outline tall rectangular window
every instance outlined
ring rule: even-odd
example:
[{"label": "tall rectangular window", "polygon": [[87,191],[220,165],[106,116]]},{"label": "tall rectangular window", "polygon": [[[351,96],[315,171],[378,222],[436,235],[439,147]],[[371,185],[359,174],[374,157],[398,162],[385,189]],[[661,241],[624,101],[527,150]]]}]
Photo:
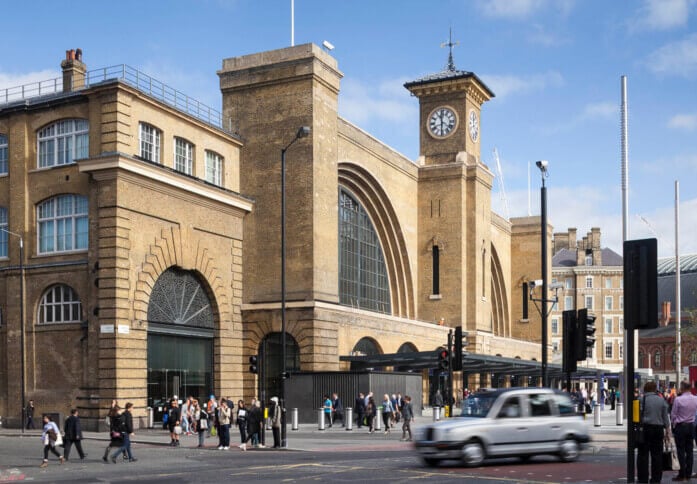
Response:
[{"label": "tall rectangular window", "polygon": [[593,288],[593,276],[587,276],[585,280],[586,283],[585,287],[588,288]]},{"label": "tall rectangular window", "polygon": [[161,144],[161,134],[158,129],[150,125],[144,123],[140,123],[140,157],[148,161],[159,163],[161,162],[160,154]]},{"label": "tall rectangular window", "polygon": [[7,174],[8,172],[8,138],[4,135],[0,133],[0,175]]},{"label": "tall rectangular window", "polygon": [[605,334],[611,334],[613,331],[612,318],[606,318],[605,321],[605,326],[604,330]]},{"label": "tall rectangular window", "polygon": [[564,309],[567,310],[573,310],[574,308],[574,303],[573,296],[565,296],[564,301]]},{"label": "tall rectangular window", "polygon": [[551,321],[551,333],[554,334],[558,334],[559,322],[560,321],[556,318],[553,318]]},{"label": "tall rectangular window", "polygon": [[613,297],[611,296],[606,296],[605,299],[605,310],[610,311],[613,309]]},{"label": "tall rectangular window", "polygon": [[605,288],[610,289],[612,288],[612,279],[608,277],[606,278],[605,279]]},{"label": "tall rectangular window", "polygon": [[586,309],[592,310],[593,308],[593,296],[585,296],[585,305]]},{"label": "tall rectangular window", "polygon": [[204,153],[206,157],[205,178],[207,182],[220,186],[223,186],[223,157],[217,153],[208,150]]},{"label": "tall rectangular window", "polygon": [[612,359],[613,357],[613,345],[611,342],[607,342],[606,344],[605,342],[605,358],[608,359]]},{"label": "tall rectangular window", "polygon": [[623,343],[621,341],[618,345],[618,355],[619,359],[623,359],[624,357],[623,347]]},{"label": "tall rectangular window", "polygon": [[0,258],[8,257],[8,225],[7,208],[3,207],[0,207]]},{"label": "tall rectangular window", "polygon": [[568,278],[565,279],[565,288],[568,289],[573,289],[574,285],[573,282],[573,278],[568,277]]},{"label": "tall rectangular window", "polygon": [[193,144],[182,138],[175,137],[174,158],[174,169],[182,173],[189,175],[193,175]]},{"label": "tall rectangular window", "polygon": [[620,310],[624,310],[624,298],[623,296],[619,296],[619,308]]},{"label": "tall rectangular window", "polygon": [[439,248],[437,245],[433,245],[432,248],[433,277],[433,283],[432,294],[436,295],[440,294],[439,283]]}]

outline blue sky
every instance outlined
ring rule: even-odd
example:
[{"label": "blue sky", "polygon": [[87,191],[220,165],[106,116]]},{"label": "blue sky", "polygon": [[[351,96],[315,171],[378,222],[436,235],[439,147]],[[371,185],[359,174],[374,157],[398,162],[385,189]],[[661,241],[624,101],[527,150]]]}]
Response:
[{"label": "blue sky", "polygon": [[[602,228],[603,244],[621,253],[620,76],[628,76],[629,122],[630,238],[659,237],[659,257],[675,254],[674,181],[680,180],[680,253],[697,253],[697,0],[647,0],[639,1],[566,0],[368,1],[295,0],[295,43],[331,41],[343,75],[339,114],[410,158],[418,157],[418,103],[402,86],[404,82],[444,69],[448,51],[440,47],[452,26],[456,68],[475,72],[497,95],[484,105],[481,118],[482,159],[496,173],[493,148],[499,152],[510,216],[528,215],[528,164],[539,159],[549,159],[548,197],[550,221],[558,232],[574,226],[582,236],[594,226]],[[59,65],[67,49],[81,47],[89,70],[126,63],[214,107],[221,108],[217,72],[224,58],[290,46],[290,0],[106,1],[37,2],[2,2],[4,50],[0,62],[0,89],[59,76]],[[532,166],[531,213],[539,214],[539,172]],[[497,183],[492,199],[496,212],[505,213]]]}]

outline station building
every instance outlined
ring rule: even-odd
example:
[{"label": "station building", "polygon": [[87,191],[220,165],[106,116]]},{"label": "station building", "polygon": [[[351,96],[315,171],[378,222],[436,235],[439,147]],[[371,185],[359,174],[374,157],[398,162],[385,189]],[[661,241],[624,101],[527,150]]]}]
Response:
[{"label": "station building", "polygon": [[[65,411],[77,405],[88,425],[97,425],[112,400],[133,401],[142,420],[146,407],[174,394],[205,398],[209,394],[249,399],[257,393],[260,378],[247,370],[248,357],[263,352],[267,396],[278,390],[281,362],[281,151],[286,159],[287,370],[295,373],[351,370],[341,356],[430,351],[445,345],[449,331],[459,325],[468,333],[467,352],[531,361],[540,359],[540,317],[532,312],[523,319],[524,282],[540,278],[540,217],[505,219],[491,211],[492,172],[481,159],[480,142],[486,125],[484,104],[495,95],[474,73],[456,69],[451,57],[445,69],[404,84],[419,104],[420,157],[411,160],[338,115],[341,74],[335,59],[315,45],[307,44],[224,60],[218,73],[223,99],[222,110],[210,108],[128,66],[88,71],[80,51],[67,51],[61,80],[0,91],[0,367],[0,414],[11,416],[23,397],[35,400],[38,411]],[[484,372],[466,376],[470,388],[524,383],[510,376]],[[439,375],[423,371],[424,399]],[[309,137],[297,137],[300,127],[310,127]]]}]

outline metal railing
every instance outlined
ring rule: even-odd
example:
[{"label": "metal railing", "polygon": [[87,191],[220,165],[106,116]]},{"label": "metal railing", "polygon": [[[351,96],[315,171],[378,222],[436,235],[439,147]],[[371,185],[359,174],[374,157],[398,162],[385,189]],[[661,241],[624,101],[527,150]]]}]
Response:
[{"label": "metal railing", "polygon": [[[88,71],[85,75],[84,82],[75,91],[109,80],[120,80],[142,92],[173,107],[178,110],[220,129],[224,129],[222,113],[140,71],[124,64]],[[63,92],[63,77],[51,79],[0,90],[0,105],[22,100],[57,94]]]}]

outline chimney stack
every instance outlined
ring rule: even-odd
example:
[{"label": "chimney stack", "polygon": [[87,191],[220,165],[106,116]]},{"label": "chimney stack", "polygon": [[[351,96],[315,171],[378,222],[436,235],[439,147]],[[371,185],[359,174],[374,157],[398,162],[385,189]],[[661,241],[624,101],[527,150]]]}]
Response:
[{"label": "chimney stack", "polygon": [[71,49],[66,51],[66,58],[61,62],[61,66],[63,74],[63,92],[69,92],[81,89],[85,87],[86,66],[82,61],[82,50],[79,48],[75,50]]},{"label": "chimney stack", "polygon": [[668,326],[670,322],[671,318],[671,302],[669,301],[665,301],[662,303],[661,326]]}]

